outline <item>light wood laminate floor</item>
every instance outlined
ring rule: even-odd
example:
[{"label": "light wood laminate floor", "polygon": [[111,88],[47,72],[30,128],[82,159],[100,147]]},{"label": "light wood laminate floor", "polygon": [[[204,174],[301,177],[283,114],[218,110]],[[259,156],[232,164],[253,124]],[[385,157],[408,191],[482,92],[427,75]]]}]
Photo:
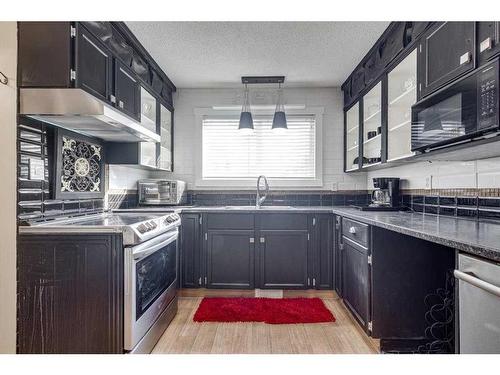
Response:
[{"label": "light wood laminate floor", "polygon": [[[200,289],[184,290],[179,291],[179,311],[153,350],[153,354],[198,354],[202,353],[225,354],[350,354],[358,353],[369,354],[378,352],[378,341],[367,336],[354,321],[337,295],[331,291],[237,291],[233,290],[227,291]],[[211,322],[199,323],[193,321],[193,317],[200,302],[204,296],[251,297],[256,295],[274,297],[320,297],[336,318],[336,322],[328,323],[275,325],[262,323],[215,323]]]}]

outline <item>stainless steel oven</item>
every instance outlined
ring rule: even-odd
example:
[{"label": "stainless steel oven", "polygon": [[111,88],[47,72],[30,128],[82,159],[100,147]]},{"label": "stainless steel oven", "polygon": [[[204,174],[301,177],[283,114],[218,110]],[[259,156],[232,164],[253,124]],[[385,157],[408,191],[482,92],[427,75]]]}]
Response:
[{"label": "stainless steel oven", "polygon": [[417,103],[412,108],[411,143],[411,151],[424,151],[459,142],[468,141],[473,138],[492,132],[498,132],[499,128],[499,93],[498,89],[499,79],[499,60],[490,63]]},{"label": "stainless steel oven", "polygon": [[178,229],[175,228],[150,240],[125,248],[124,281],[124,296],[125,300],[124,321],[124,335],[125,351],[135,351],[140,345],[141,340],[146,336],[155,340],[163,333],[164,327],[156,333],[150,331],[155,329],[155,323],[176,297],[176,288],[178,273],[177,265],[178,255]]}]

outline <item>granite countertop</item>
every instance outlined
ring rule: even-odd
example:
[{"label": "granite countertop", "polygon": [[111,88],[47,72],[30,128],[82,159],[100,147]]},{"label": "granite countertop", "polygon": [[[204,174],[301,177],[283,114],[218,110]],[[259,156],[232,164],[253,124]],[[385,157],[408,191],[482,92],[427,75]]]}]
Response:
[{"label": "granite countertop", "polygon": [[154,207],[142,206],[137,208],[112,210],[115,212],[168,212],[168,211],[197,213],[210,212],[239,213],[237,212],[255,213],[278,212],[295,213],[293,212],[308,213],[314,213],[319,212],[328,213],[332,213],[332,207],[318,206],[262,206],[262,208],[258,209],[253,206],[172,206]]},{"label": "granite countertop", "polygon": [[155,212],[170,211],[199,213],[212,212],[236,213],[240,212],[257,213],[275,212],[294,213],[332,213],[354,219],[364,223],[426,240],[440,244],[495,261],[500,262],[500,223],[482,221],[412,212],[401,212],[362,211],[356,208],[339,206],[330,207],[320,206],[289,207],[283,206],[264,206],[260,210],[252,206],[241,206],[237,208],[225,206],[172,206],[170,207],[143,207],[132,209],[114,210],[120,212],[144,211]]},{"label": "granite countertop", "polygon": [[360,221],[368,224],[426,240],[461,250],[465,252],[492,260],[500,262],[500,223],[482,221],[410,212],[387,212],[361,211],[355,208],[343,207],[333,207],[333,213]]}]

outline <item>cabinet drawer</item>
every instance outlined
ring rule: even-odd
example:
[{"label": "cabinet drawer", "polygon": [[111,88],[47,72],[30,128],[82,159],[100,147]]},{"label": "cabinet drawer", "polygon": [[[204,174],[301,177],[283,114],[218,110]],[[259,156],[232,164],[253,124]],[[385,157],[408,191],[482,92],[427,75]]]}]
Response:
[{"label": "cabinet drawer", "polygon": [[369,241],[369,225],[362,223],[350,219],[342,218],[342,235],[365,247],[368,247]]},{"label": "cabinet drawer", "polygon": [[264,230],[308,230],[308,222],[306,214],[284,213],[264,213],[259,215],[260,224],[260,228]]},{"label": "cabinet drawer", "polygon": [[207,229],[254,229],[254,215],[250,213],[224,213],[220,214],[216,213],[207,214]]}]

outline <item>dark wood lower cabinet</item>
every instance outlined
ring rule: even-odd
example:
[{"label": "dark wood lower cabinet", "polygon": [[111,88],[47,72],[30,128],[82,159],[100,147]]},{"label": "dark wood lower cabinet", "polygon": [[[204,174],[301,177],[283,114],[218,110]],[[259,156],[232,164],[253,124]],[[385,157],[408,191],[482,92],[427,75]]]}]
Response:
[{"label": "dark wood lower cabinet", "polygon": [[278,213],[186,213],[182,215],[181,255],[182,263],[180,269],[182,270],[181,287],[235,288],[316,289],[333,289],[334,270],[333,248],[335,244],[334,217],[330,214]]},{"label": "dark wood lower cabinet", "polygon": [[181,257],[180,255],[181,263],[179,268],[181,271],[181,278],[180,282],[182,287],[192,288],[201,286],[203,282],[201,271],[202,267],[202,260],[201,241],[200,237],[201,233],[201,215],[197,214],[182,214],[181,217],[182,222],[180,239]]},{"label": "dark wood lower cabinet", "polygon": [[55,353],[123,353],[123,251],[121,237],[117,235],[80,235],[62,234],[57,236],[53,235],[20,235],[18,247],[18,309],[17,352],[46,354]]},{"label": "dark wood lower cabinet", "polygon": [[370,277],[370,271],[368,261],[368,249],[362,247],[350,240],[344,237],[343,240],[343,249],[342,256],[343,268],[342,273],[343,279],[342,283],[343,287],[343,298],[345,303],[363,327],[368,330],[368,322],[370,318],[370,287],[369,283]]},{"label": "dark wood lower cabinet", "polygon": [[291,289],[304,289],[312,284],[308,275],[308,232],[301,230],[294,231],[284,230],[266,230],[260,232],[259,247],[259,287],[264,288]]},{"label": "dark wood lower cabinet", "polygon": [[207,234],[207,249],[206,264],[207,274],[206,286],[209,288],[221,288],[250,289],[254,288],[254,230],[210,230]]},{"label": "dark wood lower cabinet", "polygon": [[[372,336],[381,339],[381,346],[394,346],[390,341],[404,340],[406,346],[411,341],[418,345],[425,339],[426,330],[430,325],[425,318],[431,306],[425,303],[436,299],[425,300],[428,296],[432,297],[446,286],[447,277],[450,277],[455,265],[455,251],[448,247],[413,237],[376,227],[372,227],[372,280],[371,291],[372,297],[371,318],[373,322]],[[433,311],[438,308],[438,302],[434,302]]]},{"label": "dark wood lower cabinet", "polygon": [[333,289],[333,279],[335,262],[333,257],[335,244],[335,231],[334,216],[329,214],[321,214],[313,217],[313,245],[311,251],[312,256],[310,257],[312,265],[313,281],[313,286],[318,289]]}]

